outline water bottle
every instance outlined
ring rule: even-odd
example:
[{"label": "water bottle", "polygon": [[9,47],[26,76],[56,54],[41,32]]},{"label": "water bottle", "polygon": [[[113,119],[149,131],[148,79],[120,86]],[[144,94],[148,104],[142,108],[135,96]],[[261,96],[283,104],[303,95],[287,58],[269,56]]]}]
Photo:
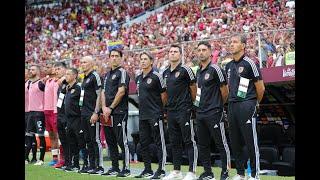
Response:
[{"label": "water bottle", "polygon": [[247,173],[250,178],[251,175],[251,169],[250,164],[250,160],[248,160],[247,163]]}]

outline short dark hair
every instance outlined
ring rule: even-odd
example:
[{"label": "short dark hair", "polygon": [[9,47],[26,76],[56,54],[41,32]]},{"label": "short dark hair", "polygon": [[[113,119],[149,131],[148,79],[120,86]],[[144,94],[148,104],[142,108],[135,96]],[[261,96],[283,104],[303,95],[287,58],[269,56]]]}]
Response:
[{"label": "short dark hair", "polygon": [[172,48],[178,48],[181,55],[182,53],[182,48],[177,44],[172,44],[169,49],[170,50]]},{"label": "short dark hair", "polygon": [[209,42],[207,41],[203,41],[199,42],[199,43],[197,47],[200,47],[198,46],[203,45],[209,48],[210,50],[211,48],[211,46]]},{"label": "short dark hair", "polygon": [[240,38],[240,42],[246,44],[247,42],[247,36],[244,34],[236,34],[231,37],[239,37]]},{"label": "short dark hair", "polygon": [[123,54],[121,50],[117,49],[111,49],[110,51],[109,58],[111,54],[111,52],[113,52],[114,51],[119,53],[120,57],[123,57]]},{"label": "short dark hair", "polygon": [[154,61],[154,57],[150,54],[147,52],[145,51],[141,53],[140,56],[140,60],[141,58],[141,56],[144,55],[148,56],[148,58],[152,61]]},{"label": "short dark hair", "polygon": [[244,47],[244,51],[246,49],[247,43],[246,45],[247,41],[247,36],[244,34],[236,34],[231,37],[236,37],[240,38],[240,42],[244,44],[245,44]]},{"label": "short dark hair", "polygon": [[78,70],[75,68],[69,68],[67,69],[72,71],[71,72],[77,76],[78,76]]},{"label": "short dark hair", "polygon": [[63,62],[56,62],[54,65],[54,67],[59,67],[66,68],[66,64]]}]

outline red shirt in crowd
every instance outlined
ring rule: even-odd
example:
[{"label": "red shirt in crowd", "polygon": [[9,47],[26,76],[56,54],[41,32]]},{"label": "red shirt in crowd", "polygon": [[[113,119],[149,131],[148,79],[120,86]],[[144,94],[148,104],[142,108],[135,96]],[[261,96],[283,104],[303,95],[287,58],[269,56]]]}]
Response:
[{"label": "red shirt in crowd", "polygon": [[205,29],[205,25],[204,22],[199,22],[199,27],[198,25],[199,31],[203,31]]}]

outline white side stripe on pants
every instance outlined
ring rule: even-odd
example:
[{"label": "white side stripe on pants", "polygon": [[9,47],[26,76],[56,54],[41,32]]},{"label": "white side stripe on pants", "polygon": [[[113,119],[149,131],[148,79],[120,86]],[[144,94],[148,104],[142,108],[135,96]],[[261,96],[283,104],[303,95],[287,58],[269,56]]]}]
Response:
[{"label": "white side stripe on pants", "polygon": [[256,124],[256,118],[253,117],[256,112],[256,108],[255,106],[254,112],[251,118],[252,120],[252,125],[253,137],[255,152],[256,160],[255,164],[256,162],[256,174],[255,178],[259,178],[260,168],[259,155],[260,157],[259,150],[257,139]]},{"label": "white side stripe on pants", "polygon": [[191,136],[191,140],[193,144],[194,155],[193,168],[193,172],[196,172],[197,162],[198,155],[198,151],[196,143],[194,138],[195,136],[195,134],[193,124],[193,118],[192,120],[190,115],[190,124]]},{"label": "white side stripe on pants", "polygon": [[224,113],[222,113],[222,116],[220,120],[220,128],[222,140],[226,154],[227,158],[226,156],[227,160],[227,170],[231,169],[231,165],[230,152],[227,142],[225,134],[224,122],[221,122],[222,118],[224,117]]},{"label": "white side stripe on pants", "polygon": [[99,166],[103,167],[103,158],[102,149],[102,145],[100,139],[100,123],[98,122],[96,122],[96,140],[98,147],[98,152]]},{"label": "white side stripe on pants", "polygon": [[125,151],[125,165],[126,167],[124,168],[129,169],[129,152],[128,141],[126,133],[126,124],[124,120],[126,117],[126,115],[125,115],[122,121],[122,128],[123,140]]},{"label": "white side stripe on pants", "polygon": [[163,129],[163,123],[161,119],[159,122],[160,136],[161,140],[162,152],[162,162],[161,169],[165,171],[166,158],[167,154],[166,150],[165,141]]}]

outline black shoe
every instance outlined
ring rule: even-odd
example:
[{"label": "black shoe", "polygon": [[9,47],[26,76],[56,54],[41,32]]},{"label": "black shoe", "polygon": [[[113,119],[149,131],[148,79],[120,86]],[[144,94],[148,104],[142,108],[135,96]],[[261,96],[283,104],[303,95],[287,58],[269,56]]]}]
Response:
[{"label": "black shoe", "polygon": [[151,178],[153,175],[153,171],[152,170],[148,170],[144,169],[141,173],[140,175],[135,176],[135,178]]},{"label": "black shoe", "polygon": [[157,170],[154,174],[154,176],[150,179],[160,179],[165,176],[165,171],[163,170]]},{"label": "black shoe", "polygon": [[119,173],[118,173],[117,177],[128,177],[130,174],[130,170],[126,169],[124,169]]},{"label": "black shoe", "polygon": [[88,174],[88,172],[87,172],[89,169],[89,167],[84,165],[83,167],[82,165],[82,169],[77,173],[84,174]]},{"label": "black shoe", "polygon": [[220,178],[221,176],[220,180],[225,180],[229,179],[229,176],[228,171],[223,171],[222,170],[221,174]]},{"label": "black shoe", "polygon": [[95,168],[92,172],[89,172],[90,175],[102,175],[100,174],[104,173],[104,168],[103,168],[99,166],[100,167]]},{"label": "black shoe", "polygon": [[101,174],[101,175],[108,176],[115,176],[119,174],[120,170],[119,168],[112,168],[114,167],[110,168],[107,172]]},{"label": "black shoe", "polygon": [[37,162],[37,159],[33,159],[28,163],[33,164]]},{"label": "black shoe", "polygon": [[71,171],[72,167],[73,166],[68,166],[63,170],[66,171]]},{"label": "black shoe", "polygon": [[87,171],[88,175],[89,174],[95,171],[96,168],[90,167],[89,168]]},{"label": "black shoe", "polygon": [[65,169],[66,172],[78,172],[80,169],[80,167],[74,166],[67,166]]},{"label": "black shoe", "polygon": [[210,180],[214,178],[214,176],[212,172],[208,173],[210,172],[204,172],[200,175],[199,180]]}]

